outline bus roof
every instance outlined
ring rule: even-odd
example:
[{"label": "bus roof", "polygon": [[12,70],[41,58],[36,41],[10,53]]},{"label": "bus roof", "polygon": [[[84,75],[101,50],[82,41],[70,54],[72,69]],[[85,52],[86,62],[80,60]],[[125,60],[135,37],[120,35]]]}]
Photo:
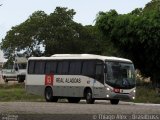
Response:
[{"label": "bus roof", "polygon": [[57,59],[61,60],[59,59],[97,59],[105,61],[105,60],[112,61],[120,61],[133,63],[132,62],[131,60],[117,57],[104,56],[91,54],[55,54],[49,57],[31,57],[27,60],[46,60]]}]

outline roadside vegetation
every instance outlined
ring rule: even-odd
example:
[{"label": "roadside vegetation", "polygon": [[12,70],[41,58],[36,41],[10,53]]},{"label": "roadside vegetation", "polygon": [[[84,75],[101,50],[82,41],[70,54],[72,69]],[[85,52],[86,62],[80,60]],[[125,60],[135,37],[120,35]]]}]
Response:
[{"label": "roadside vegetation", "polygon": [[136,100],[135,98],[134,102],[139,103],[152,103],[159,104],[160,102],[160,95],[158,94],[156,89],[152,87],[144,86],[138,86],[136,90]]},{"label": "roadside vegetation", "polygon": [[14,84],[12,85],[6,84],[4,85],[0,85],[0,102],[4,102],[13,101],[11,102],[16,101],[23,101],[21,102],[26,101],[44,101],[43,97],[39,96],[26,93],[25,89],[25,85],[23,84]]},{"label": "roadside vegetation", "polygon": [[136,70],[136,87],[137,85],[136,90],[136,99],[132,102],[141,103],[153,103],[160,104],[160,90],[159,88],[155,88],[150,78],[151,77],[145,77],[141,74],[139,70]]}]

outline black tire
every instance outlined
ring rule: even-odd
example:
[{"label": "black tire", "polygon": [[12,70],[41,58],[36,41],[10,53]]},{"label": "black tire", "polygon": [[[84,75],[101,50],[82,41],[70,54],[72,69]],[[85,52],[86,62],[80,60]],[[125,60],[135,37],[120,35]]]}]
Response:
[{"label": "black tire", "polygon": [[79,103],[81,99],[82,98],[76,98],[70,97],[72,98],[68,98],[68,102],[71,103]]},{"label": "black tire", "polygon": [[48,102],[57,102],[58,100],[58,98],[57,97],[53,97],[53,92],[51,87],[47,87],[45,90],[45,100]]},{"label": "black tire", "polygon": [[111,102],[110,103],[113,105],[117,105],[119,103],[119,99],[113,99],[109,101]]},{"label": "black tire", "polygon": [[19,84],[20,83],[23,81],[21,81],[21,77],[19,76],[17,76],[17,80]]},{"label": "black tire", "polygon": [[3,78],[5,83],[8,83],[8,81],[6,77]]},{"label": "black tire", "polygon": [[85,95],[87,105],[88,104],[94,104],[95,100],[95,99],[92,98],[92,93],[91,89],[87,89]]},{"label": "black tire", "polygon": [[17,79],[18,83],[23,83],[24,82],[24,78],[21,76],[17,76]]}]

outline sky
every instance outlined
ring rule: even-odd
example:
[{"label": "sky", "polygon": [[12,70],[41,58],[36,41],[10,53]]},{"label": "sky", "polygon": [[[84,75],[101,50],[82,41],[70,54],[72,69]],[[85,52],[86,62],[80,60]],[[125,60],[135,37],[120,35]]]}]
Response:
[{"label": "sky", "polygon": [[0,43],[3,37],[4,38],[6,34],[6,32],[10,30],[11,28],[12,27],[21,23],[25,21],[32,13],[36,11],[41,10],[48,14],[52,13],[55,9],[58,6],[62,7],[66,7],[70,9],[74,9],[76,13],[76,15],[74,17],[74,21],[75,21],[84,25],[89,25],[94,24],[94,21],[98,12],[101,11],[105,12],[110,10],[111,9],[115,9],[118,13],[123,14],[129,13],[130,12],[136,8],[143,8],[145,5],[146,4],[152,0],[0,0],[0,4],[4,4],[1,6],[0,7]]}]

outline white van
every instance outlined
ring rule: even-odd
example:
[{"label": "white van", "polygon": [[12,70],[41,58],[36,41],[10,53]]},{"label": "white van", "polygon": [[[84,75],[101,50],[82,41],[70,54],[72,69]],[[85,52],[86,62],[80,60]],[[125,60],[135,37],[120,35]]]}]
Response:
[{"label": "white van", "polygon": [[16,56],[15,61],[11,62],[13,61],[7,61],[3,66],[2,73],[2,77],[4,81],[5,82],[7,83],[9,81],[18,81],[20,84],[20,82],[24,82],[26,74],[27,59],[23,57],[17,57]]}]

